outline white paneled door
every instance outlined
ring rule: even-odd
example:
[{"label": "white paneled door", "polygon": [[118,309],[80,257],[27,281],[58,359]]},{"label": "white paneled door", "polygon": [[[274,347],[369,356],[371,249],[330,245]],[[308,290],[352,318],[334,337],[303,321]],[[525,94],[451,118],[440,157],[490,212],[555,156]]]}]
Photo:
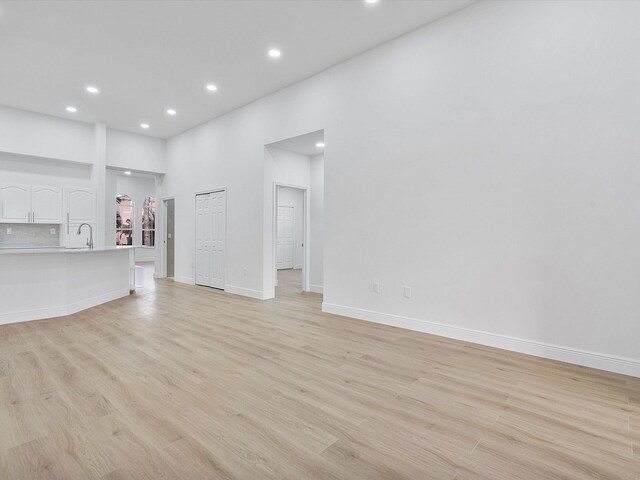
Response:
[{"label": "white paneled door", "polygon": [[226,191],[217,191],[209,193],[196,195],[196,257],[195,268],[196,284],[222,289],[225,287],[225,259],[226,217]]},{"label": "white paneled door", "polygon": [[277,230],[276,265],[277,269],[289,269],[294,267],[294,208],[290,206],[278,206],[277,211]]}]

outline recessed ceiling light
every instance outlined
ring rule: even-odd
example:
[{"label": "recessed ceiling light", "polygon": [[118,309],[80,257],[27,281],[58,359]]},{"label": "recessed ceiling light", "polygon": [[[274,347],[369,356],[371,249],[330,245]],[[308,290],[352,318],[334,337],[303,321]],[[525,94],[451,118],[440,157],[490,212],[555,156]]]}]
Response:
[{"label": "recessed ceiling light", "polygon": [[365,0],[365,3],[372,4],[376,3],[379,1],[377,0]]},{"label": "recessed ceiling light", "polygon": [[131,175],[131,171],[124,171],[124,174],[127,175]]},{"label": "recessed ceiling light", "polygon": [[322,148],[326,145],[322,142],[318,142],[320,143],[316,143],[316,147],[321,148]]},{"label": "recessed ceiling light", "polygon": [[207,90],[213,92],[218,90],[217,86],[213,84],[208,84],[206,87]]},{"label": "recessed ceiling light", "polygon": [[77,112],[77,108],[72,106],[67,106],[66,109],[68,112],[75,113]]},{"label": "recessed ceiling light", "polygon": [[167,109],[166,112],[168,115],[172,115],[172,116],[177,114],[176,110],[174,109]]},{"label": "recessed ceiling light", "polygon": [[270,57],[275,58],[277,58],[281,56],[281,54],[280,50],[276,49],[270,49],[268,53]]},{"label": "recessed ceiling light", "polygon": [[95,94],[99,93],[99,89],[97,87],[93,86],[87,86],[86,88],[87,92],[94,94]]},{"label": "recessed ceiling light", "polygon": [[144,129],[148,129],[150,127],[149,124],[145,123],[141,123],[140,126],[140,127]]}]

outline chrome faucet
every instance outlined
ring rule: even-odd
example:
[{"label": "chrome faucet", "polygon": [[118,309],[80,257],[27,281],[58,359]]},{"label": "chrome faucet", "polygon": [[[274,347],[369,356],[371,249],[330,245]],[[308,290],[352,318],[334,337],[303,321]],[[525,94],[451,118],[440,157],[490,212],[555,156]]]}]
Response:
[{"label": "chrome faucet", "polygon": [[84,223],[80,224],[77,231],[77,235],[81,235],[81,230],[84,225],[88,226],[90,230],[90,235],[89,240],[88,240],[86,245],[91,249],[95,248],[94,247],[93,242],[93,229],[91,225],[87,223]]}]

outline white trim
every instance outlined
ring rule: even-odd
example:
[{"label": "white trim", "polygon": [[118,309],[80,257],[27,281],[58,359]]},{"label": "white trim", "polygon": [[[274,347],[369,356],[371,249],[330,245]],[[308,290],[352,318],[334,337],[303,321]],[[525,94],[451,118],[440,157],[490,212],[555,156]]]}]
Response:
[{"label": "white trim", "polygon": [[329,303],[324,302],[321,307],[324,312],[431,334],[535,356],[613,372],[640,377],[640,360],[621,357],[535,341],[434,322]]},{"label": "white trim", "polygon": [[181,283],[194,285],[195,283],[195,281],[193,277],[179,276],[175,275],[174,277],[174,281]]},{"label": "white trim", "polygon": [[314,293],[318,293],[322,294],[323,292],[323,285],[312,285],[314,284],[310,285],[310,291]]},{"label": "white trim", "polygon": [[263,300],[267,299],[272,297],[267,296],[263,291],[244,288],[226,284],[225,292],[242,296]]},{"label": "white trim", "polygon": [[0,325],[52,318],[69,315],[100,305],[130,295],[129,288],[110,292],[73,303],[67,305],[15,312],[0,314]]}]

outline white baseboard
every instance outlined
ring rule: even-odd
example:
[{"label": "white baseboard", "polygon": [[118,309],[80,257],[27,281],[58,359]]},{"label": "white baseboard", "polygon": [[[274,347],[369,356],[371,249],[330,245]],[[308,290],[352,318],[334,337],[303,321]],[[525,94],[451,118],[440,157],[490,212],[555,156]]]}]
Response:
[{"label": "white baseboard", "polygon": [[66,305],[29,310],[0,314],[0,325],[14,323],[52,318],[73,314],[129,295],[130,293],[128,288],[126,288],[86,299]]},{"label": "white baseboard", "polygon": [[310,285],[310,291],[314,293],[318,293],[322,294],[323,292],[323,285]]},{"label": "white baseboard", "polygon": [[257,299],[262,300],[267,299],[272,297],[267,296],[263,291],[257,290],[248,289],[231,285],[225,285],[224,290],[228,293],[230,293],[243,296]]},{"label": "white baseboard", "polygon": [[321,307],[323,312],[349,317],[450,338],[502,349],[589,367],[637,377],[640,377],[640,360],[620,357],[535,341],[518,338],[418,319],[383,313],[324,302]]},{"label": "white baseboard", "polygon": [[174,281],[181,283],[189,284],[194,285],[195,283],[195,281],[193,277],[178,276],[174,276]]}]

